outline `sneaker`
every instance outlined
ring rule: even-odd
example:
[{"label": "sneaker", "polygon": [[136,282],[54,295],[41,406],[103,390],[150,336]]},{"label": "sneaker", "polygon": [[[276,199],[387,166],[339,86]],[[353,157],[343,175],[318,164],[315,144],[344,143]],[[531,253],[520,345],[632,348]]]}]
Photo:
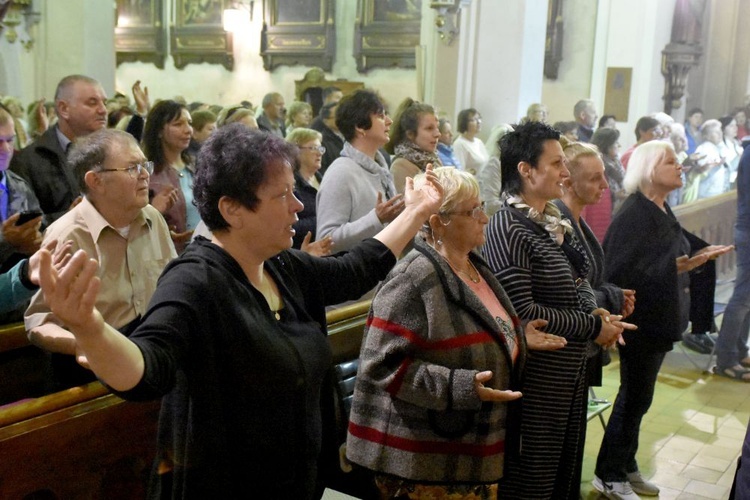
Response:
[{"label": "sneaker", "polygon": [[695,334],[687,332],[682,334],[682,343],[688,348],[702,354],[711,354],[714,346],[714,340],[706,333]]},{"label": "sneaker", "polygon": [[597,476],[594,477],[592,484],[595,489],[605,497],[611,500],[640,500],[640,498],[633,490],[629,482],[606,482],[602,480]]},{"label": "sneaker", "polygon": [[628,473],[627,476],[629,482],[633,490],[640,495],[647,496],[658,496],[660,491],[658,487],[655,484],[645,480],[641,475],[640,470],[632,473]]}]

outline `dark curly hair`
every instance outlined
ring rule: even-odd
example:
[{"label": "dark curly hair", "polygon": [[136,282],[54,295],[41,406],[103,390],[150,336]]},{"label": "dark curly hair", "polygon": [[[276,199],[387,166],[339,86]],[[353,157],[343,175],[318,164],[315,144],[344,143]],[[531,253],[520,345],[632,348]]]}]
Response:
[{"label": "dark curly hair", "polygon": [[559,141],[560,133],[555,129],[545,123],[529,121],[518,125],[513,125],[514,130],[504,135],[499,141],[498,145],[502,153],[501,169],[502,189],[509,194],[519,194],[522,186],[521,177],[517,166],[522,162],[528,163],[532,168],[536,168],[539,158],[544,150],[544,143],[549,140]]},{"label": "dark curly hair", "polygon": [[[154,173],[160,173],[167,165],[162,144],[162,131],[166,125],[180,116],[183,109],[187,110],[186,106],[173,100],[162,100],[152,107],[147,116],[142,139],[143,152],[149,160],[154,162]],[[192,164],[192,159],[186,149],[181,154],[182,159],[185,164]]]},{"label": "dark curly hair", "polygon": [[296,147],[280,138],[263,131],[249,129],[242,124],[234,123],[220,128],[205,141],[198,159],[193,188],[194,202],[202,218],[209,230],[213,231],[225,229],[229,226],[218,209],[219,200],[224,196],[234,199],[250,210],[255,210],[259,202],[257,191],[267,180],[273,169],[294,165],[296,154]]},{"label": "dark curly hair", "polygon": [[385,112],[385,106],[381,98],[375,92],[370,90],[360,89],[342,98],[336,109],[336,125],[346,140],[350,142],[356,135],[356,128],[358,127],[364,130],[369,130],[372,126],[371,115]]}]

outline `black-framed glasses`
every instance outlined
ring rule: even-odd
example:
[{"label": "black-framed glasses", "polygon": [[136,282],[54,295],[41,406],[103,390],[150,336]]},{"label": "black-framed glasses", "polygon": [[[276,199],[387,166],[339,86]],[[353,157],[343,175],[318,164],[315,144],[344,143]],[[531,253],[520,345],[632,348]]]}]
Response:
[{"label": "black-framed glasses", "polygon": [[325,146],[298,146],[299,149],[314,151],[316,151],[322,154],[323,154],[327,151]]},{"label": "black-framed glasses", "polygon": [[149,176],[153,174],[154,168],[154,163],[151,161],[145,161],[139,164],[134,164],[127,167],[117,168],[101,168],[97,171],[102,172],[109,172],[124,171],[128,173],[131,178],[137,178],[141,175],[143,171],[147,172]]},{"label": "black-framed glasses", "polygon": [[481,202],[480,205],[471,210],[466,211],[450,212],[445,212],[441,215],[455,215],[471,217],[478,220],[481,218],[481,215],[486,215],[485,208],[485,202]]}]

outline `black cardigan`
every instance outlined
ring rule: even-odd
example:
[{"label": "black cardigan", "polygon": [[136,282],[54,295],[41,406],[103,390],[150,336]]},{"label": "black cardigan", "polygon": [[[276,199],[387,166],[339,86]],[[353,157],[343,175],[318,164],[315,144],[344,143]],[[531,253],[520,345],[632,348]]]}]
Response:
[{"label": "black cardigan", "polygon": [[604,241],[606,279],[622,288],[636,290],[636,303],[634,312],[627,320],[639,326],[637,331],[625,330],[623,334],[627,349],[663,352],[671,350],[673,342],[681,339],[681,335],[687,326],[690,296],[688,275],[679,279],[675,259],[684,254],[684,238],[688,242],[691,255],[708,244],[682,228],[667,204],[666,213],[641,193],[637,192],[627,198],[609,228]]},{"label": "black cardigan", "polygon": [[121,395],[136,400],[163,396],[159,427],[157,459],[149,493],[149,498],[310,498],[315,484],[315,464],[321,445],[320,393],[331,358],[326,336],[325,306],[361,296],[387,274],[396,261],[390,250],[375,239],[367,239],[348,253],[335,257],[317,258],[292,249],[265,262],[266,269],[273,275],[285,303],[280,323],[272,315],[262,295],[251,285],[237,262],[224,250],[200,237],[164,270],[144,320],[131,337],[144,354],[145,372],[140,384]]}]

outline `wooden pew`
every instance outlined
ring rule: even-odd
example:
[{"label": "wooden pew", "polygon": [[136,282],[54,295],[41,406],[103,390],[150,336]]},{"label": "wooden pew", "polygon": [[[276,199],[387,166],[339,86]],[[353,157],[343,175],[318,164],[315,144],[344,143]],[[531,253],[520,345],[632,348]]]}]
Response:
[{"label": "wooden pew", "polygon": [[29,397],[38,397],[50,392],[52,378],[51,373],[49,354],[38,348],[29,344],[23,322],[0,326],[0,406]]},{"label": "wooden pew", "polygon": [[[61,499],[93,498],[110,499],[141,499],[145,497],[146,485],[156,451],[156,429],[160,402],[137,403],[127,402],[110,393],[98,381],[90,384],[0,408],[0,499],[11,500],[28,498]],[[329,334],[335,362],[357,356],[370,301],[365,301],[331,311],[327,315]],[[26,337],[15,330],[0,345],[24,347]]]}]

